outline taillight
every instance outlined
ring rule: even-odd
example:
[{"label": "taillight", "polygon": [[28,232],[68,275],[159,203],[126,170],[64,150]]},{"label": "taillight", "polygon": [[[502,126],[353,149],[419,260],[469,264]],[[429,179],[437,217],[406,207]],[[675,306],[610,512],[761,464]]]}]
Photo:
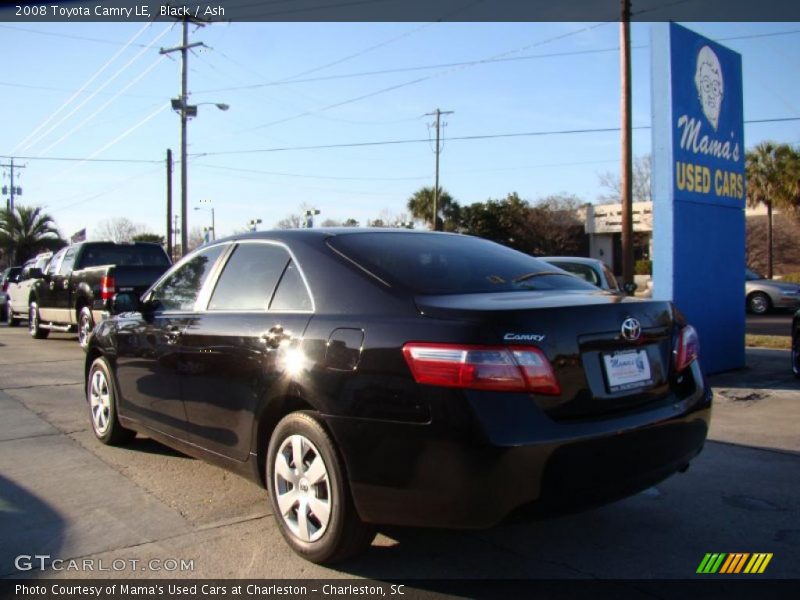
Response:
[{"label": "taillight", "polygon": [[100,295],[102,300],[111,300],[114,295],[115,291],[115,280],[113,276],[103,276],[101,279],[101,284]]},{"label": "taillight", "polygon": [[676,342],[674,351],[675,363],[675,368],[677,372],[682,371],[698,358],[699,352],[699,339],[696,331],[691,325],[687,325],[681,331]]},{"label": "taillight", "polygon": [[417,383],[456,388],[534,393],[552,395],[560,395],[560,388],[549,362],[540,349],[533,347],[505,347],[424,343],[406,343],[403,348],[404,357]]},{"label": "taillight", "polygon": [[5,281],[2,285],[2,291],[5,292],[7,291],[9,285],[9,281]]}]

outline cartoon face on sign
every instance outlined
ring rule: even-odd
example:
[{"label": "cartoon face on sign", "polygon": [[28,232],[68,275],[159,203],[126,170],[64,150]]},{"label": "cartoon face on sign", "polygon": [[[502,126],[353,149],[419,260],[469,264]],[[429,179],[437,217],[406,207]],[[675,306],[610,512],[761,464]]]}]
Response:
[{"label": "cartoon face on sign", "polygon": [[703,46],[698,53],[695,77],[695,83],[704,114],[713,128],[717,130],[718,126],[720,109],[724,92],[724,86],[721,66],[718,58],[709,46]]}]

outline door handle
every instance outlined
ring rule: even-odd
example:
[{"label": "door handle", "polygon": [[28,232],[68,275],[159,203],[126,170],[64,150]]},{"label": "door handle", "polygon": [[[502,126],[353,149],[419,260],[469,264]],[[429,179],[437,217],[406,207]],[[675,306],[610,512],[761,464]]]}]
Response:
[{"label": "door handle", "polygon": [[66,280],[64,280],[63,283],[63,289],[67,289],[69,285],[69,282]]},{"label": "door handle", "polygon": [[260,336],[262,341],[263,341],[269,349],[277,349],[283,340],[291,339],[291,333],[287,331],[284,331],[283,327],[278,325],[271,328],[265,332]]},{"label": "door handle", "polygon": [[53,290],[55,286],[55,282],[54,281],[50,281],[49,284],[49,289],[52,290]]},{"label": "door handle", "polygon": [[172,345],[177,344],[179,340],[183,334],[183,328],[175,325],[171,325],[166,328],[165,333],[166,343]]}]

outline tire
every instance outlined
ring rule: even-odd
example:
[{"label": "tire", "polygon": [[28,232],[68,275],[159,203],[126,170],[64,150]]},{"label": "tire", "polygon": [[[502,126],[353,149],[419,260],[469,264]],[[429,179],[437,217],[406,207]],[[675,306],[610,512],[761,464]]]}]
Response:
[{"label": "tire", "polygon": [[38,306],[37,306],[36,302],[31,302],[29,306],[29,320],[28,318],[30,336],[36,339],[46,339],[50,333],[48,329],[43,329],[40,325]]},{"label": "tire", "polygon": [[[282,534],[289,545],[298,555],[314,563],[332,563],[349,558],[365,550],[376,536],[374,527],[361,521],[354,507],[341,460],[333,442],[314,413],[310,411],[290,413],[277,424],[269,443],[266,464],[266,481],[273,512]],[[302,456],[302,466],[297,467],[297,456]]]},{"label": "tire", "polygon": [[761,315],[765,314],[772,308],[769,296],[762,292],[754,292],[747,297],[747,307],[750,312],[754,314]]},{"label": "tire", "polygon": [[792,368],[795,377],[800,378],[800,328],[794,332],[792,339],[792,348],[791,352]]},{"label": "tire", "polygon": [[92,430],[97,438],[104,444],[113,446],[125,444],[134,438],[137,433],[121,426],[117,416],[117,393],[107,360],[103,357],[99,357],[92,363],[86,385],[86,393]]},{"label": "tire", "polygon": [[19,318],[15,317],[14,314],[13,307],[9,301],[7,306],[8,314],[8,323],[9,327],[15,327],[19,326],[20,322]]},{"label": "tire", "polygon": [[85,350],[87,349],[89,337],[94,327],[94,323],[92,313],[88,307],[83,307],[79,313],[78,322],[78,341],[80,346]]}]

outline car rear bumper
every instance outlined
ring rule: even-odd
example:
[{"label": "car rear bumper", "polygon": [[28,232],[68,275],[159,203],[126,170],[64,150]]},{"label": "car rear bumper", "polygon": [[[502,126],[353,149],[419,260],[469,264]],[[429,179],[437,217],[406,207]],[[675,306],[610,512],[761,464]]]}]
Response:
[{"label": "car rear bumper", "polygon": [[557,423],[519,406],[503,406],[498,399],[476,393],[466,399],[472,409],[472,420],[457,417],[449,423],[410,424],[341,417],[325,418],[342,451],[346,463],[355,505],[362,519],[372,523],[455,528],[478,528],[492,526],[518,508],[531,508],[547,512],[579,509],[607,502],[638,492],[685,468],[701,450],[706,438],[710,417],[711,391],[704,387],[691,396],[654,409],[605,420]]}]

